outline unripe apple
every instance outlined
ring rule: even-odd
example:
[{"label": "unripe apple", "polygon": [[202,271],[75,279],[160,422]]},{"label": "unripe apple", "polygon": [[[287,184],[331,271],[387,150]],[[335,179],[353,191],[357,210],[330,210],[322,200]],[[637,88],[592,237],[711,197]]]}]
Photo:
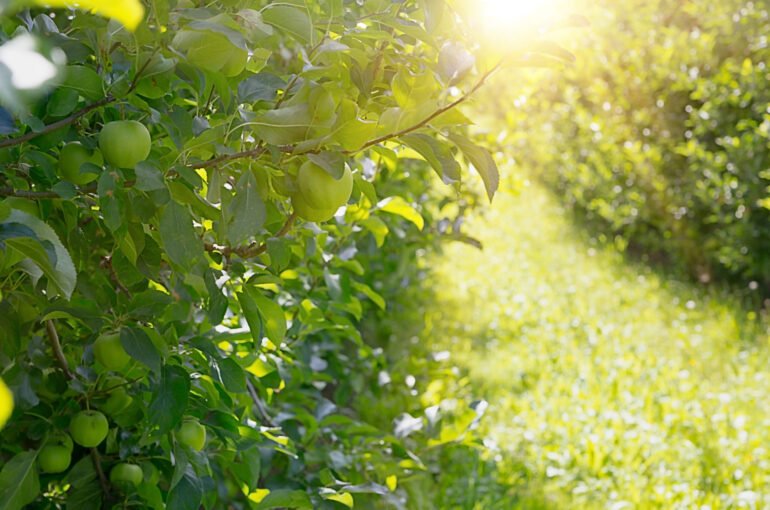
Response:
[{"label": "unripe apple", "polygon": [[99,411],[81,411],[73,417],[70,423],[70,432],[73,440],[80,445],[89,448],[98,446],[107,436],[109,429],[109,425],[105,416]]},{"label": "unripe apple", "polygon": [[126,389],[121,386],[110,391],[109,397],[107,399],[100,407],[101,410],[111,416],[117,415],[129,407],[133,401],[132,397],[127,393]]},{"label": "unripe apple", "polygon": [[121,463],[114,466],[110,472],[109,478],[110,482],[120,487],[137,486],[142,483],[143,477],[143,472],[141,467],[135,464],[129,463]]},{"label": "unripe apple", "polygon": [[353,182],[352,172],[346,167],[340,179],[335,179],[320,166],[308,160],[300,167],[297,178],[301,194],[309,206],[315,209],[326,210],[334,208],[335,210],[347,202],[352,192]]},{"label": "unripe apple", "polygon": [[95,173],[81,173],[81,166],[89,162],[101,168],[103,164],[103,159],[101,154],[98,150],[90,151],[77,141],[64,145],[60,151],[58,165],[61,176],[66,180],[74,184],[81,185],[87,184],[97,179],[99,175]]},{"label": "unripe apple", "polygon": [[[186,53],[187,60],[194,66],[210,71],[219,72],[228,77],[236,76],[243,71],[248,60],[248,51],[233,44],[225,34],[211,31],[181,30],[175,36],[172,42],[174,47]],[[208,21],[237,29],[237,24],[229,17],[223,13],[213,17]]]},{"label": "unripe apple", "polygon": [[123,347],[118,333],[108,333],[100,336],[94,343],[93,348],[94,356],[98,362],[108,369],[115,371],[119,371],[125,368],[132,359]]},{"label": "unripe apple", "polygon": [[194,419],[189,418],[184,420],[182,424],[177,432],[176,436],[179,442],[195,450],[199,451],[203,449],[206,439],[206,428]]},{"label": "unripe apple", "polygon": [[65,448],[71,452],[74,447],[73,441],[69,435],[65,432],[61,431],[55,431],[50,435],[46,441],[46,445],[61,446]]},{"label": "unripe apple", "polygon": [[324,222],[332,218],[338,209],[337,207],[328,209],[315,209],[308,204],[302,194],[299,193],[292,195],[291,200],[294,211],[299,217],[311,222]]},{"label": "unripe apple", "polygon": [[133,120],[112,121],[104,125],[99,135],[99,146],[105,159],[109,164],[119,168],[134,168],[137,163],[146,159],[150,153],[152,139],[149,132],[145,126],[139,122]]},{"label": "unripe apple", "polygon": [[38,455],[38,461],[41,470],[46,473],[60,473],[64,471],[70,466],[72,450],[62,445],[47,444],[40,451]]}]

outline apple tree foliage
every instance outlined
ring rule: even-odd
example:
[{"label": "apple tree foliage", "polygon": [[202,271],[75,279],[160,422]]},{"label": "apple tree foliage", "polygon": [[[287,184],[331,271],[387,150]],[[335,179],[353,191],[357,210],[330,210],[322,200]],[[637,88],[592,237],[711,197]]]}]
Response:
[{"label": "apple tree foliage", "polygon": [[[469,120],[457,107],[482,85],[492,70],[476,64],[462,16],[445,0],[214,1],[154,0],[141,5],[130,0],[71,2],[57,0],[38,3],[0,1],[0,212],[0,376],[12,391],[15,407],[0,440],[0,508],[71,508],[338,508],[405,503],[399,482],[426,467],[404,438],[360,420],[352,407],[388,362],[362,335],[359,322],[368,313],[386,314],[411,257],[402,255],[395,269],[386,263],[385,250],[414,248],[436,234],[462,236],[451,225],[435,226],[427,167],[458,192],[471,163],[491,200],[498,186],[498,170],[490,155],[466,136]],[[84,435],[83,411],[108,418],[109,433],[95,448],[73,443],[67,434]],[[0,384],[0,426],[10,412],[11,396]],[[49,468],[61,472],[40,473],[38,455],[46,448]]]}]

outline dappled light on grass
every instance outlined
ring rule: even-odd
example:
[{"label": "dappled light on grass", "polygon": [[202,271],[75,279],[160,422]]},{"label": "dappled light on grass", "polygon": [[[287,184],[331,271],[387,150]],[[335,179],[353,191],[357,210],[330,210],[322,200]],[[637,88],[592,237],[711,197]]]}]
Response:
[{"label": "dappled light on grass", "polygon": [[770,410],[763,405],[770,380],[766,328],[727,296],[703,291],[661,276],[644,267],[629,265],[616,251],[582,240],[546,191],[532,184],[519,197],[500,193],[494,208],[467,228],[485,244],[483,254],[466,245],[453,244],[437,263],[436,286],[443,289],[430,318],[433,349],[452,351],[451,362],[469,376],[471,398],[485,398],[491,405],[481,426],[492,456],[497,456],[500,480],[511,485],[508,508],[532,508],[536,504],[519,498],[536,492],[548,508],[638,508],[758,507],[770,504],[765,488],[770,486]]}]

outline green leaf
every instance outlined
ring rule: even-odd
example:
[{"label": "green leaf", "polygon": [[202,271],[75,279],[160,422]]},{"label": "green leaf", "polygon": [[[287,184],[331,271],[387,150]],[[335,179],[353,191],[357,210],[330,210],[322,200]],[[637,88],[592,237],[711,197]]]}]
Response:
[{"label": "green leaf", "polygon": [[323,494],[323,497],[325,500],[334,501],[343,505],[349,508],[354,508],[354,501],[353,497],[350,493],[344,492],[340,493]]},{"label": "green leaf", "polygon": [[193,510],[199,508],[203,495],[203,491],[201,483],[192,473],[187,472],[169,493],[167,505],[167,510]]},{"label": "green leaf", "polygon": [[313,43],[313,26],[307,11],[304,9],[284,4],[277,3],[269,5],[261,11],[263,21],[287,33],[305,44]]},{"label": "green leaf", "polygon": [[187,209],[175,202],[171,202],[162,209],[159,226],[160,236],[168,257],[172,262],[184,268],[190,269],[200,259],[203,249],[201,241],[196,234],[192,222],[192,217]]},{"label": "green leaf", "polygon": [[416,210],[401,197],[391,197],[383,200],[377,204],[377,208],[382,211],[400,216],[416,225],[421,231],[424,227],[424,219]]},{"label": "green leaf", "polygon": [[393,95],[399,107],[405,110],[413,109],[418,107],[429,101],[434,100],[440,87],[431,73],[415,74],[411,73],[408,69],[404,68],[399,71],[393,79],[392,84],[392,89]]},{"label": "green leaf", "polygon": [[225,358],[216,362],[217,367],[218,377],[227,390],[236,393],[245,393],[247,389],[246,384],[246,377],[245,372],[241,366],[234,360],[230,358]]},{"label": "green leaf", "polygon": [[74,487],[82,487],[97,479],[97,474],[94,466],[93,461],[90,457],[84,457],[71,468],[67,474],[65,480]]},{"label": "green leaf", "polygon": [[104,89],[102,79],[92,68],[79,65],[73,65],[65,67],[65,77],[63,82],[60,87],[74,90],[86,99],[93,101],[101,99],[104,95]]},{"label": "green leaf", "polygon": [[258,192],[256,179],[252,170],[247,169],[238,181],[235,195],[227,210],[228,216],[227,240],[230,246],[237,246],[255,236],[264,225],[266,217],[266,210],[265,205]]},{"label": "green leaf", "polygon": [[457,145],[481,177],[484,183],[490,203],[492,201],[499,186],[499,171],[494,160],[488,151],[474,144],[465,138],[455,135],[449,135],[449,139]]},{"label": "green leaf", "polygon": [[137,487],[137,492],[142,499],[146,502],[148,507],[157,510],[162,510],[166,508],[161,491],[156,485],[151,485],[149,482],[145,481]]},{"label": "green leaf", "polygon": [[[6,219],[6,223],[18,223],[31,229],[36,235],[41,243],[49,243],[53,250],[53,261],[50,253],[44,259],[34,244],[28,241],[15,243],[15,248],[21,251],[33,261],[42,273],[38,273],[37,278],[44,272],[57,291],[67,299],[71,297],[76,285],[77,276],[73,262],[68,252],[62,244],[56,232],[44,222],[24,212],[14,209]],[[5,242],[11,244],[12,239]],[[37,276],[32,273],[33,279]]]},{"label": "green leaf", "polygon": [[360,282],[354,281],[353,280],[352,285],[354,289],[364,294],[382,310],[386,310],[386,303],[383,297],[372,289],[370,286]]},{"label": "green leaf", "polygon": [[384,221],[376,216],[371,216],[358,222],[363,226],[374,236],[376,244],[379,247],[383,246],[385,239],[390,231]]},{"label": "green leaf", "polygon": [[213,326],[221,323],[228,309],[228,302],[227,298],[222,291],[217,285],[215,275],[211,269],[207,269],[204,274],[204,280],[209,299],[208,300],[208,317]]},{"label": "green leaf", "polygon": [[125,350],[131,357],[139,361],[155,372],[159,374],[161,365],[161,358],[160,354],[150,338],[142,329],[128,327],[121,329],[120,336],[121,343]]},{"label": "green leaf", "polygon": [[426,161],[430,164],[442,179],[447,184],[461,180],[461,169],[459,164],[455,159],[450,146],[428,135],[422,134],[405,135],[400,138],[403,142],[424,157]]},{"label": "green leaf", "polygon": [[67,508],[76,508],[79,510],[99,510],[102,506],[103,491],[97,479],[95,479],[85,484],[77,487],[75,487],[67,493]]},{"label": "green leaf", "polygon": [[252,298],[249,293],[243,292],[238,292],[237,295],[238,300],[241,307],[243,318],[245,318],[248,325],[251,336],[256,346],[260,346],[264,335],[264,329],[261,315],[255,302]]},{"label": "green leaf", "polygon": [[147,192],[165,189],[163,174],[159,169],[149,162],[143,161],[137,164],[135,168],[136,178],[135,188]]},{"label": "green leaf", "polygon": [[286,87],[286,82],[278,76],[268,73],[259,73],[249,76],[238,84],[238,97],[240,102],[245,103],[259,101],[275,101],[278,91]]},{"label": "green leaf", "polygon": [[189,375],[184,368],[174,365],[165,365],[162,370],[160,384],[149,409],[149,418],[152,424],[157,426],[161,435],[170,431],[180,423],[187,405],[191,385]]},{"label": "green leaf", "polygon": [[239,452],[239,457],[238,461],[233,463],[230,468],[239,480],[244,483],[252,490],[256,488],[260,477],[261,467],[261,455],[258,447],[255,446]]},{"label": "green leaf", "polygon": [[279,508],[302,509],[312,509],[312,504],[308,495],[303,491],[281,490],[273,490],[256,506],[256,510],[263,510]]},{"label": "green leaf", "polygon": [[19,510],[36,499],[40,491],[40,486],[35,462],[37,455],[37,451],[26,451],[17,454],[5,464],[0,472],[0,510]]},{"label": "green leaf", "polygon": [[278,304],[264,296],[259,289],[250,286],[246,288],[246,292],[252,299],[256,305],[263,320],[265,335],[269,339],[276,345],[280,345],[284,340],[286,332],[286,321],[283,309]]}]

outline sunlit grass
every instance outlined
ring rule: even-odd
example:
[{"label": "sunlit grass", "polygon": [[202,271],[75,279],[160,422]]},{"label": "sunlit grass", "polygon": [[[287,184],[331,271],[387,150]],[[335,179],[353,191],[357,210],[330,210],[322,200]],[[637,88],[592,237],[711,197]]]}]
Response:
[{"label": "sunlit grass", "polygon": [[[481,430],[497,459],[502,480],[511,486],[508,502],[496,500],[494,508],[601,508],[626,509],[665,508],[767,508],[770,503],[770,406],[766,404],[770,380],[767,329],[728,296],[663,278],[645,267],[630,265],[614,250],[586,242],[547,193],[534,184],[517,196],[502,193],[485,217],[475,219],[466,229],[486,245],[483,254],[461,243],[453,245],[435,262],[437,297],[427,336],[435,351],[446,349],[453,354],[448,362],[469,374],[473,396],[488,399],[491,405]],[[491,508],[492,503],[479,503],[476,508]]]}]

